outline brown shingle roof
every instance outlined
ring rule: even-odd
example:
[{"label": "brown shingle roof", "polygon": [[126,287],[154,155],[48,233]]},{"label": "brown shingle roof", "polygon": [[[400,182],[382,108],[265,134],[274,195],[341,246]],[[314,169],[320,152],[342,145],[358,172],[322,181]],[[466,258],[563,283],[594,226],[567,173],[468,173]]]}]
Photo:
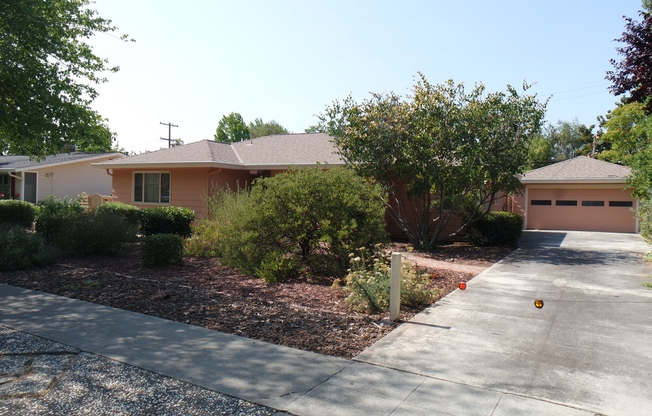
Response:
[{"label": "brown shingle roof", "polygon": [[322,133],[306,133],[302,134],[274,135],[256,138],[252,140],[228,144],[205,140],[171,148],[129,157],[119,160],[96,164],[105,168],[123,168],[203,166],[210,166],[237,169],[285,169],[291,166],[314,166],[318,163],[325,163],[333,165],[340,165],[345,164],[335,152],[336,148],[329,135]]},{"label": "brown shingle roof", "polygon": [[583,156],[573,158],[524,173],[520,178],[521,183],[525,184],[536,183],[625,183],[631,171],[628,167],[623,166]]}]

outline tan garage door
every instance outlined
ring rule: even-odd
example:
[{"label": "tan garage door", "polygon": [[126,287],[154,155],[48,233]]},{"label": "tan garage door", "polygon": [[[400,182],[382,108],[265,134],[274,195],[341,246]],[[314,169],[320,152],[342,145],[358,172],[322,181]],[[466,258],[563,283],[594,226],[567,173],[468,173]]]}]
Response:
[{"label": "tan garage door", "polygon": [[636,221],[633,209],[635,202],[629,192],[618,189],[528,189],[527,229],[567,230],[590,231],[625,232],[636,232]]}]

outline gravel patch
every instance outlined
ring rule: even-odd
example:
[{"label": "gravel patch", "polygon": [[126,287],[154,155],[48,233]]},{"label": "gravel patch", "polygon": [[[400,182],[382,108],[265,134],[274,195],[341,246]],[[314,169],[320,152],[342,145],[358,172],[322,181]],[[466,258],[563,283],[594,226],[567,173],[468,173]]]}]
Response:
[{"label": "gravel patch", "polygon": [[0,326],[0,416],[21,414],[40,415],[253,415],[280,415],[275,410],[127,365],[96,355],[79,351],[71,347]]}]

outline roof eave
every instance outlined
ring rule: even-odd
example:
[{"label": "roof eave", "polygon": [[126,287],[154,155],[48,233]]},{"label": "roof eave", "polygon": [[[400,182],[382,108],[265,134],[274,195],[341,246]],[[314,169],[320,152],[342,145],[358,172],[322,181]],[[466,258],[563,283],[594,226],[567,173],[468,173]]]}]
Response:
[{"label": "roof eave", "polygon": [[[109,153],[107,154],[98,155],[85,158],[75,159],[71,160],[67,160],[58,162],[43,164],[35,164],[30,166],[18,168],[14,168],[12,172],[18,172],[31,171],[36,169],[40,169],[58,166],[76,163],[83,162],[88,162],[94,160],[110,157],[121,158],[125,157],[125,155],[121,153]],[[101,163],[100,161],[95,163]]]},{"label": "roof eave", "polygon": [[238,170],[286,170],[292,167],[307,167],[311,168],[333,166],[341,166],[346,164],[342,162],[335,163],[331,162],[293,163],[255,164],[234,164],[213,162],[209,161],[189,162],[158,162],[124,163],[113,163],[109,162],[94,163],[91,166],[99,168],[110,169],[160,169],[204,167],[229,169]]},{"label": "roof eave", "polygon": [[93,163],[91,166],[99,168],[110,169],[141,169],[164,168],[196,167],[216,167],[216,162],[206,161],[184,162],[141,162],[119,163],[108,161],[106,162]]},{"label": "roof eave", "polygon": [[520,182],[525,185],[530,184],[601,184],[605,183],[614,184],[626,184],[627,180],[623,178],[616,178],[594,179],[596,178],[588,179],[564,179],[566,180],[558,179],[525,179],[521,178]]},{"label": "roof eave", "polygon": [[299,167],[314,168],[321,167],[338,166],[342,166],[346,164],[343,162],[322,162],[297,163],[269,164],[253,164],[243,165],[238,168],[248,170],[286,170],[292,167]]}]

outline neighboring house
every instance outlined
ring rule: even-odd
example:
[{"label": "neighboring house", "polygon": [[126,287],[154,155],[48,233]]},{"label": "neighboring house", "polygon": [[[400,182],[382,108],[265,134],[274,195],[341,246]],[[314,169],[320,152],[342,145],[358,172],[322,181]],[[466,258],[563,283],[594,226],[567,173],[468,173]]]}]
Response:
[{"label": "neighboring house", "polygon": [[0,156],[0,192],[6,197],[35,203],[53,196],[60,198],[71,198],[76,197],[83,192],[90,194],[110,195],[112,179],[107,171],[92,168],[90,163],[118,159],[125,156],[120,153],[88,153],[74,152],[67,154],[59,154],[47,157],[41,161],[32,160],[27,156]]},{"label": "neighboring house", "polygon": [[635,212],[638,207],[638,201],[632,195],[633,189],[627,185],[627,178],[630,174],[630,168],[594,159],[584,156],[580,156],[527,172],[519,178],[524,188],[523,194],[512,199],[508,210],[524,216],[524,229],[596,231],[636,233],[640,231]]},{"label": "neighboring house", "polygon": [[193,209],[199,219],[205,215],[203,198],[217,187],[235,189],[250,185],[254,179],[273,175],[287,170],[291,167],[317,167],[321,165],[337,166],[345,164],[336,153],[336,148],[329,135],[322,133],[308,133],[304,134],[272,135],[234,143],[223,143],[206,140],[115,160],[92,164],[97,168],[109,169],[113,179],[113,200],[142,207],[179,206]]}]

